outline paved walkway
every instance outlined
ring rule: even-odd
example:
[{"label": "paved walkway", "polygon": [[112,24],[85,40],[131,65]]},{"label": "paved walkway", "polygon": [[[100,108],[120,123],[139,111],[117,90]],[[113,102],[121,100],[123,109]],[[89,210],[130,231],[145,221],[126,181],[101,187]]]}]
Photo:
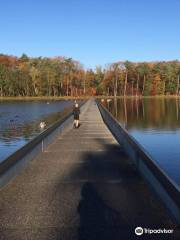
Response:
[{"label": "paved walkway", "polygon": [[[158,202],[148,189],[146,185],[133,169],[122,149],[103,122],[98,108],[93,100],[88,102],[87,108],[81,115],[81,125],[79,129],[72,129],[62,135],[41,154],[31,162],[30,166],[26,169],[16,178],[0,191],[0,239],[11,240],[37,240],[35,239],[46,240],[60,239],[67,240],[94,240],[119,239],[117,240],[135,239],[134,228],[137,226],[152,227],[166,227],[173,226],[166,213]],[[147,239],[151,239],[148,235]],[[156,239],[153,235],[152,239]]]}]

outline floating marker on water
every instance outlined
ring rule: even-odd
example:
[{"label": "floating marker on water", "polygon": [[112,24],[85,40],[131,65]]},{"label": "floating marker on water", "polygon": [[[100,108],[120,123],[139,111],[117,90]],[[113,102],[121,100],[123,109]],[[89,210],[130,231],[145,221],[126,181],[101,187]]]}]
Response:
[{"label": "floating marker on water", "polygon": [[44,129],[46,125],[45,122],[40,122],[39,127],[42,129]]}]

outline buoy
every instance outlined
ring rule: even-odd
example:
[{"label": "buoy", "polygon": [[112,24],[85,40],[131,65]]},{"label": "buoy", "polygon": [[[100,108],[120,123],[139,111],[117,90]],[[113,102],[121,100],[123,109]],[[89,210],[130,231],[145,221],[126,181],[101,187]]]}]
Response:
[{"label": "buoy", "polygon": [[49,102],[46,103],[49,104]]},{"label": "buoy", "polygon": [[42,129],[44,129],[46,125],[45,122],[40,122],[39,127]]}]

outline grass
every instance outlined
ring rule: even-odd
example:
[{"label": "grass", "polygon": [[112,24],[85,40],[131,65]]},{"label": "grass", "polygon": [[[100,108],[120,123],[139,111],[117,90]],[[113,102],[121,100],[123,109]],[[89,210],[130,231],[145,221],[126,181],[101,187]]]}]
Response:
[{"label": "grass", "polygon": [[[0,97],[0,101],[35,101],[42,100],[46,101],[55,100],[64,100],[87,99],[91,98],[93,96],[81,96],[77,97],[65,96],[54,96],[56,97],[50,96],[52,97],[44,96],[32,97],[26,96],[28,97]],[[127,98],[178,98],[179,100],[180,96],[174,95],[156,95],[154,96],[124,96],[117,96],[118,99]],[[94,96],[95,98],[99,99],[106,98],[104,99],[110,98],[114,98],[114,96]]]},{"label": "grass", "polygon": [[62,100],[83,99],[90,98],[88,97],[83,97],[85,96],[79,97],[64,96],[60,97],[62,96],[56,97],[52,97],[44,96],[32,97],[26,96],[28,97],[0,97],[0,101],[30,101],[43,100],[47,100],[45,101],[50,100],[48,101],[53,100]]},{"label": "grass", "polygon": [[[118,99],[127,98],[179,98],[180,100],[180,94],[179,96],[177,95],[155,95],[153,96],[117,96]],[[104,99],[110,98],[114,98],[114,96],[97,96],[95,97],[99,99],[106,98]]]}]

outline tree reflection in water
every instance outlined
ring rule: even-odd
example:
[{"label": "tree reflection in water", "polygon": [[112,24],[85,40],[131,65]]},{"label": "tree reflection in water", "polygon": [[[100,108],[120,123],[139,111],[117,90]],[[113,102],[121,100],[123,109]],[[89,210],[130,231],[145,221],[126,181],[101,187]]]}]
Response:
[{"label": "tree reflection in water", "polygon": [[157,98],[120,98],[110,102],[109,107],[105,101],[104,103],[108,109],[114,116],[145,149],[160,166],[161,168],[165,170],[168,175],[180,185],[180,160],[180,118],[179,114],[180,108],[180,98]]},{"label": "tree reflection in water", "polygon": [[118,98],[120,99],[115,99],[107,104],[106,102],[104,103],[108,109],[115,117],[120,122],[125,125],[127,129],[135,128],[142,129],[151,128],[156,129],[175,130],[180,127],[179,115],[180,107],[180,99],[176,98],[169,99],[167,98]]}]

